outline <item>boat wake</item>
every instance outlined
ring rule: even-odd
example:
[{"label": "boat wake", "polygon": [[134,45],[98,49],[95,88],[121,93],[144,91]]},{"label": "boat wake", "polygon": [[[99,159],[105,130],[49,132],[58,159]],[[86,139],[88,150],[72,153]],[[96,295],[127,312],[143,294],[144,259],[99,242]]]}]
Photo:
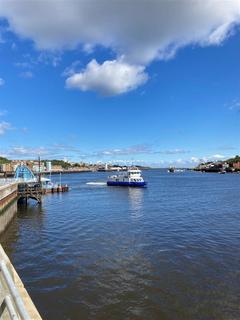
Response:
[{"label": "boat wake", "polygon": [[106,182],[89,182],[85,184],[90,185],[94,185],[101,186],[106,185]]}]

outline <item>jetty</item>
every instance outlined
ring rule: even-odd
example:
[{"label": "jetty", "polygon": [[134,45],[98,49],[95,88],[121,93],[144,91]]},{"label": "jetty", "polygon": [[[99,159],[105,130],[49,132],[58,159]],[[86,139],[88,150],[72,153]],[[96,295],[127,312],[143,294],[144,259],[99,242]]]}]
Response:
[{"label": "jetty", "polygon": [[26,183],[19,183],[18,186],[18,195],[19,201],[25,201],[26,204],[28,201],[28,199],[32,199],[38,201],[36,202],[41,203],[42,199],[42,188],[40,183],[28,183],[24,182]]},{"label": "jetty", "polygon": [[[34,176],[31,170],[26,166],[20,165],[16,170],[14,178],[8,179],[0,179],[0,234],[4,232],[17,212],[17,203],[20,202],[27,204],[29,199],[36,200],[39,205],[42,201],[42,196],[47,193],[62,192],[68,191],[68,186],[63,186],[60,184],[55,185],[49,182],[49,179]],[[0,319],[7,320],[40,320],[42,319],[26,290],[21,280],[1,245],[0,246]]]},{"label": "jetty", "polygon": [[42,200],[42,195],[47,193],[64,192],[68,191],[69,189],[67,185],[62,186],[62,184],[53,184],[50,179],[41,176],[40,172],[37,178],[33,173],[30,168],[25,165],[19,165],[16,170],[14,177],[15,181],[18,185],[18,197],[19,201],[27,203],[29,199],[34,199],[40,204]]}]

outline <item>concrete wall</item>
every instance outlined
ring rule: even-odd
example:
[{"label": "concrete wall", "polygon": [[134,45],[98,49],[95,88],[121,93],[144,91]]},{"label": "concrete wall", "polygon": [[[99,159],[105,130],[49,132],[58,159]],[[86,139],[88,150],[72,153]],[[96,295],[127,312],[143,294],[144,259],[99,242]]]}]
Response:
[{"label": "concrete wall", "polygon": [[17,201],[15,200],[13,200],[7,207],[4,211],[0,212],[0,234],[3,233],[15,215],[16,215],[17,211]]},{"label": "concrete wall", "polygon": [[9,183],[8,185],[4,185],[0,186],[0,234],[5,230],[17,211],[17,205],[16,201],[17,195],[17,184],[15,183]]}]

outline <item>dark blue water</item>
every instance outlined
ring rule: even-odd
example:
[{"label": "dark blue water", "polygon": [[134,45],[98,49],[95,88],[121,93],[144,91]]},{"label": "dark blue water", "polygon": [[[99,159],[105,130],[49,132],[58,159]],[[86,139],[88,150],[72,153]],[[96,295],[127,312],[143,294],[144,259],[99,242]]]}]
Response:
[{"label": "dark blue water", "polygon": [[85,173],[62,176],[63,182],[67,182],[72,188],[69,193],[50,195],[45,196],[41,208],[33,203],[26,209],[21,207],[16,218],[1,239],[3,245],[15,265],[43,318],[48,320],[65,319],[181,319],[227,320],[240,319],[240,174],[204,174],[192,172],[170,174],[159,170],[152,170],[143,172],[149,184],[147,189],[139,189],[88,185],[87,182],[104,181],[107,173]]}]

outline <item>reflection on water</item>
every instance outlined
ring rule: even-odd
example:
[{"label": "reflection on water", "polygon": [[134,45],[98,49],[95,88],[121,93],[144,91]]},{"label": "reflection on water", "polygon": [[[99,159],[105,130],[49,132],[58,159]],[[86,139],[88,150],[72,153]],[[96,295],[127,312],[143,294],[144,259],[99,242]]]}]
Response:
[{"label": "reflection on water", "polygon": [[146,190],[145,188],[128,188],[129,201],[130,203],[131,213],[132,217],[136,219],[140,218],[143,214],[142,205],[143,207],[143,193],[147,191]]},{"label": "reflection on water", "polygon": [[161,171],[146,171],[145,176],[149,183],[147,189],[137,189],[87,185],[92,181],[106,181],[106,173],[88,173],[63,176],[63,183],[67,183],[72,187],[70,192],[62,194],[53,194],[45,196],[41,207],[33,203],[26,208],[20,206],[17,216],[0,240],[13,261],[43,318],[48,320],[91,319],[176,320],[204,319],[219,320],[236,320],[240,318],[239,293],[240,282],[239,275],[239,257],[240,175],[204,175],[189,172],[170,175]]}]

